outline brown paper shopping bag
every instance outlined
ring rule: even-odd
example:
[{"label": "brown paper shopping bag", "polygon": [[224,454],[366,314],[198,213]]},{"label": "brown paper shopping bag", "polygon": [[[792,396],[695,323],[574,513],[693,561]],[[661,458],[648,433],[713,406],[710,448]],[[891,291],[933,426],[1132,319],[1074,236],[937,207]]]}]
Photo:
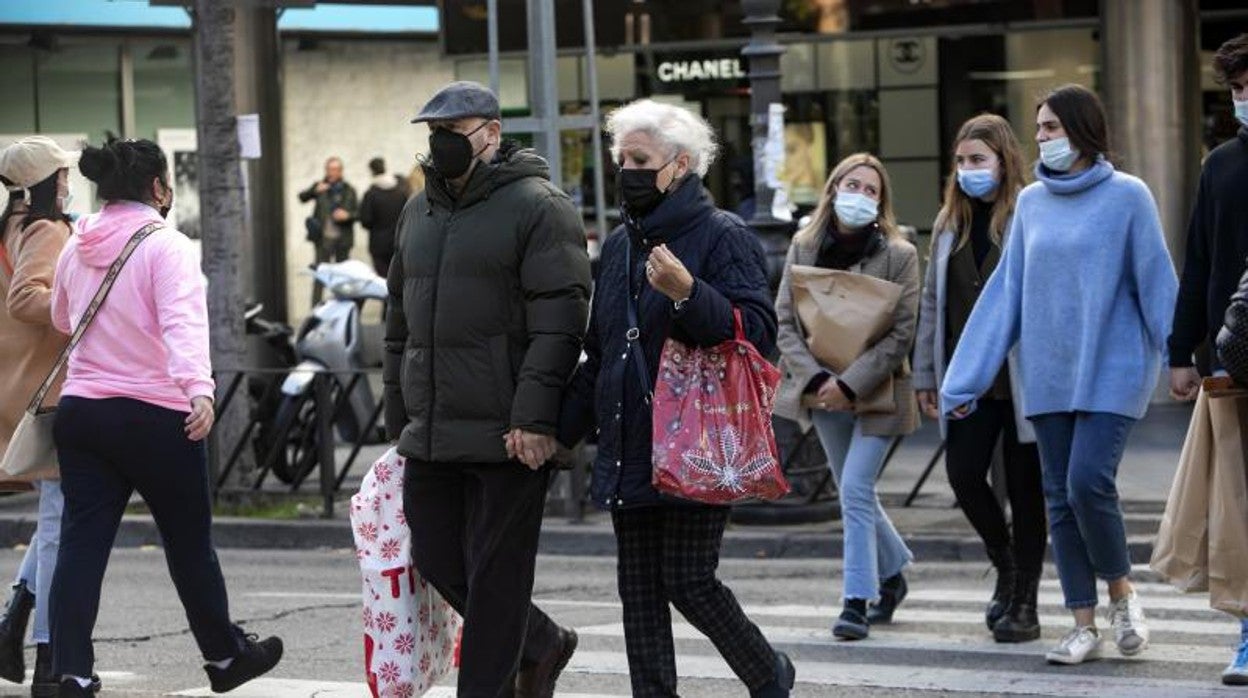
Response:
[{"label": "brown paper shopping bag", "polygon": [[863,274],[794,264],[790,272],[792,291],[798,315],[806,332],[812,354],[835,371],[841,372],[893,327],[895,310],[903,290],[902,285]]},{"label": "brown paper shopping bag", "polygon": [[1248,617],[1248,478],[1245,467],[1245,451],[1248,447],[1248,394],[1239,395],[1210,399],[1210,414],[1214,446],[1208,507],[1208,574],[1211,607],[1241,618]]},{"label": "brown paper shopping bag", "polygon": [[1151,557],[1150,566],[1182,592],[1208,591],[1208,556],[1209,552],[1208,509],[1211,464],[1214,456],[1213,433],[1210,416],[1210,399],[1207,392],[1202,391],[1197,400]]}]

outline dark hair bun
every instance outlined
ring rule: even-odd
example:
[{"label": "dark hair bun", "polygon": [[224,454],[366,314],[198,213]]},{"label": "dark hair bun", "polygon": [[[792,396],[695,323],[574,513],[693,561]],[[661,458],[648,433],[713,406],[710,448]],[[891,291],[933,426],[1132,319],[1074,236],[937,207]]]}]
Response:
[{"label": "dark hair bun", "polygon": [[115,173],[118,167],[118,160],[111,143],[99,148],[88,146],[83,149],[79,162],[79,167],[83,175],[97,185]]},{"label": "dark hair bun", "polygon": [[78,163],[82,174],[97,185],[97,195],[105,201],[124,200],[150,202],[152,197],[152,180],[158,178],[165,183],[167,176],[167,159],[157,144],[147,140],[121,140],[111,139],[100,147],[85,146]]}]

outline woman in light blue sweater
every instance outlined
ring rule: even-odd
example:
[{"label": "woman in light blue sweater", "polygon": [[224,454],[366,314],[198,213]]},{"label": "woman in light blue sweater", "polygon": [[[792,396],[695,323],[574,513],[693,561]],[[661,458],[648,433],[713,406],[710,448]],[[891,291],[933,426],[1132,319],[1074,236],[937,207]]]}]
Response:
[{"label": "woman in light blue sweater", "polygon": [[968,416],[989,387],[1016,343],[1023,386],[1023,412],[1034,425],[1041,454],[1051,542],[1067,606],[1074,614],[1075,626],[1046,657],[1052,663],[1075,664],[1100,657],[1101,639],[1095,624],[1096,578],[1108,581],[1111,602],[1109,617],[1120,653],[1136,655],[1148,645],[1148,630],[1141,605],[1128,579],[1130,564],[1115,479],[1128,432],[1145,412],[1162,367],[1178,282],[1163,236],[1155,202],[1143,181],[1115,170],[1105,157],[1109,151],[1105,111],[1097,95],[1081,86],[1069,85],[1053,91],[1037,109],[1037,138],[1041,154],[1034,182],[1019,196],[1004,257],[978,301],[952,359],[941,390],[942,409],[954,419]]}]

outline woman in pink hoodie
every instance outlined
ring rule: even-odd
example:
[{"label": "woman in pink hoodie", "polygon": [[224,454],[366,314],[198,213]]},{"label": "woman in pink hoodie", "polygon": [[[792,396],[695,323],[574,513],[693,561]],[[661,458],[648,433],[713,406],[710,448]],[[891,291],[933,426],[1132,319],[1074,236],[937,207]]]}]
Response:
[{"label": "woman in pink hoodie", "polygon": [[166,159],[157,145],[147,140],[113,141],[100,148],[85,147],[78,165],[106,203],[100,212],[82,219],[57,262],[51,311],[54,325],[66,334],[79,324],[110,267],[136,233],[154,223],[160,227],[139,243],[70,359],[54,429],[65,501],[61,547],[52,592],[52,636],[55,674],[62,678],[60,696],[88,696],[94,658],[91,637],[98,609],[104,572],[121,517],[134,490],[143,497],[160,531],[170,570],[214,691],[223,693],[271,670],[282,657],[281,639],[246,636],[230,621],[225,584],[211,540],[211,507],[204,439],[212,429],[214,384],[211,371],[205,289],[193,245],[181,233],[162,224],[172,200]]}]

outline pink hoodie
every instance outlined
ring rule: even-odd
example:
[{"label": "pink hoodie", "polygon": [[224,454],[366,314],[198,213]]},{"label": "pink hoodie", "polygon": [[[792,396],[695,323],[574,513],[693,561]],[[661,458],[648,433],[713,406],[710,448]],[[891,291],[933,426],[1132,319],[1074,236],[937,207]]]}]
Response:
[{"label": "pink hoodie", "polygon": [[[215,387],[211,372],[205,286],[191,241],[170,226],[157,231],[141,243],[122,270],[112,290],[70,360],[62,395],[93,399],[130,398],[181,412],[189,411],[191,397],[213,396]],[[112,202],[99,212],[81,219],[59,259],[56,269],[51,311],[54,327],[68,334],[78,324],[107,271],[134,233],[149,222],[164,223],[155,209],[133,202]]]}]

